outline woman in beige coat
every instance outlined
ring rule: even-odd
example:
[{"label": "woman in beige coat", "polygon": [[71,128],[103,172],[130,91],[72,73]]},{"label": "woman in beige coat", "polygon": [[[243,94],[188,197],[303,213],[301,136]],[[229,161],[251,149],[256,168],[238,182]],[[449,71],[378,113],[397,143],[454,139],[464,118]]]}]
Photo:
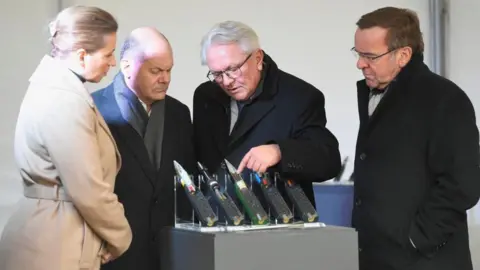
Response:
[{"label": "woman in beige coat", "polygon": [[119,169],[121,161],[116,145],[104,120],[97,110],[83,82],[99,82],[116,63],[113,53],[116,43],[117,22],[108,12],[97,8],[76,6],[63,10],[51,25],[52,56],[44,56],[31,78],[29,86],[20,109],[15,136],[15,157],[23,182],[25,198],[21,199],[14,213],[4,229],[0,242],[0,270],[58,270],[99,269],[101,263],[118,257],[128,249],[132,237],[129,225],[124,215],[124,209],[113,192],[115,177]]}]

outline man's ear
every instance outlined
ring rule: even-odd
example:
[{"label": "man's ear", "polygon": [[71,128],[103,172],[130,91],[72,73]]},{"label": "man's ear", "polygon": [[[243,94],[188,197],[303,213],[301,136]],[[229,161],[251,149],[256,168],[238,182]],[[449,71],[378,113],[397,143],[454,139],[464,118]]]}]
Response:
[{"label": "man's ear", "polygon": [[398,57],[397,59],[398,63],[400,66],[402,68],[407,65],[410,60],[412,56],[412,48],[408,46],[406,47],[400,48],[398,51]]},{"label": "man's ear", "polygon": [[122,59],[120,62],[120,69],[122,73],[126,77],[130,78],[131,74],[131,64],[129,60],[127,59]]},{"label": "man's ear", "polygon": [[255,60],[256,58],[257,69],[261,71],[263,69],[263,65],[264,55],[263,50],[259,49],[260,50],[256,50],[258,51],[254,53]]}]

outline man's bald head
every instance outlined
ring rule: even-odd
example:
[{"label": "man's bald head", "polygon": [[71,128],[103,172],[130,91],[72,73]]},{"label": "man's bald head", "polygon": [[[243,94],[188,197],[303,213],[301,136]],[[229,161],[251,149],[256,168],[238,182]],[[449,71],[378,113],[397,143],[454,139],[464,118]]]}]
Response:
[{"label": "man's bald head", "polygon": [[148,58],[154,55],[165,53],[172,54],[172,49],[170,44],[168,40],[161,32],[156,29],[152,27],[141,27],[135,29],[128,35],[123,44],[120,55],[120,60],[133,57],[136,58]]},{"label": "man's bald head", "polygon": [[120,58],[120,67],[123,74],[126,85],[137,95],[140,100],[149,105],[158,100],[164,99],[171,79],[171,70],[173,66],[173,56],[172,49],[169,42],[165,36],[156,29],[151,27],[142,27],[134,30],[129,34],[122,47]]}]

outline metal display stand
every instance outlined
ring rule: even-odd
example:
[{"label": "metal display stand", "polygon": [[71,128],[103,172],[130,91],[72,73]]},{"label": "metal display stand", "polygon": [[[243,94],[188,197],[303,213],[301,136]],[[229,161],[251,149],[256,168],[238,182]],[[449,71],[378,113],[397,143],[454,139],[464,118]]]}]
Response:
[{"label": "metal display stand", "polygon": [[167,228],[163,231],[165,240],[162,250],[162,270],[202,269],[215,270],[251,270],[264,269],[287,270],[295,269],[358,270],[358,264],[357,234],[352,228],[324,226],[326,227],[307,228],[293,225],[290,226],[268,230],[250,230],[230,232],[219,231],[209,232],[196,231],[189,228]]},{"label": "metal display stand", "polygon": [[[192,206],[196,203],[195,198],[201,197],[197,206],[194,206],[190,217],[181,219],[175,206],[175,226],[171,228],[165,228],[163,232],[162,255],[162,269],[174,270],[195,269],[223,270],[274,269],[278,270],[303,269],[353,270],[358,269],[358,254],[357,235],[354,229],[343,227],[327,226],[316,219],[312,222],[307,222],[297,217],[292,219],[287,223],[274,216],[268,203],[259,187],[260,178],[253,176],[243,178],[245,185],[254,196],[259,201],[269,217],[268,221],[261,225],[253,223],[242,205],[242,200],[236,196],[240,196],[232,186],[238,178],[233,182],[228,174],[219,178],[215,175],[206,177],[214,181],[206,182],[202,175],[196,176],[184,174],[175,177],[175,197],[181,192],[186,193],[191,200]],[[231,199],[245,218],[241,223],[233,224],[222,209],[217,200],[213,200],[212,182],[222,188],[215,192],[220,192]],[[294,204],[282,193],[291,212],[295,211]],[[214,222],[206,222],[204,217],[213,217]],[[275,186],[281,183],[275,178],[271,180]],[[191,196],[194,189],[197,195]],[[189,188],[185,183],[190,183]],[[198,195],[199,190],[202,194]],[[203,218],[204,222],[199,221]]]}]

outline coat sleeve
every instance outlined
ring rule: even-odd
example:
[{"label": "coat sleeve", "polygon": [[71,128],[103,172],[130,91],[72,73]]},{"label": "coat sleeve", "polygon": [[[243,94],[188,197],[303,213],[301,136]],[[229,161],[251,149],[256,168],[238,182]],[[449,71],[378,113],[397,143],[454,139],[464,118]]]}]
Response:
[{"label": "coat sleeve", "polygon": [[298,117],[292,131],[292,137],[278,142],[282,157],[279,166],[279,170],[284,174],[294,178],[307,179],[313,181],[324,181],[333,178],[339,173],[341,166],[339,147],[337,139],[326,127],[326,116],[324,106],[324,96],[319,90],[314,97],[310,99],[309,103]]},{"label": "coat sleeve", "polygon": [[201,85],[194,91],[193,104],[192,130],[193,136],[194,150],[196,154],[197,160],[204,163],[204,155],[203,146],[202,142],[204,141],[202,131],[201,133],[202,127],[200,123],[202,119],[200,115],[203,115],[202,108],[203,102],[204,104],[203,96],[201,92]]},{"label": "coat sleeve", "polygon": [[[178,115],[175,119],[180,133],[178,136],[182,139],[176,150],[181,152],[181,159],[179,161],[184,168],[189,174],[194,176],[198,175],[193,139],[193,131],[190,110],[186,105],[182,104],[179,107]],[[192,213],[192,206],[181,185],[177,183],[176,198],[177,202],[177,215],[185,220],[191,219]],[[200,185],[201,188],[206,188],[206,185]],[[172,171],[173,169],[173,163],[172,166]]]},{"label": "coat sleeve", "polygon": [[445,101],[443,107],[438,111],[429,147],[428,163],[431,171],[434,176],[434,181],[428,197],[417,213],[415,219],[410,228],[410,237],[415,247],[426,255],[433,254],[444,245],[448,243],[448,239],[460,226],[464,226],[466,222],[466,211],[477,203],[480,195],[480,185],[479,134],[476,124],[474,108],[464,92],[460,91],[455,96]]},{"label": "coat sleeve", "polygon": [[194,135],[192,119],[191,115],[190,110],[187,106],[182,104],[182,110],[184,115],[181,121],[185,123],[185,130],[181,132],[184,133],[186,141],[185,140],[185,145],[183,145],[187,162],[186,165],[190,172],[195,175],[199,173],[198,168],[196,162],[197,158],[196,157],[196,153],[194,145]]},{"label": "coat sleeve", "polygon": [[129,224],[124,214],[124,209],[113,192],[113,187],[103,177],[103,171],[100,148],[97,138],[97,116],[93,108],[81,97],[69,93],[62,95],[61,101],[51,103],[51,107],[41,122],[40,133],[55,169],[65,190],[70,196],[74,205],[87,223],[98,236],[108,243],[109,250],[115,256],[119,256],[127,250],[131,242],[132,236]]}]

